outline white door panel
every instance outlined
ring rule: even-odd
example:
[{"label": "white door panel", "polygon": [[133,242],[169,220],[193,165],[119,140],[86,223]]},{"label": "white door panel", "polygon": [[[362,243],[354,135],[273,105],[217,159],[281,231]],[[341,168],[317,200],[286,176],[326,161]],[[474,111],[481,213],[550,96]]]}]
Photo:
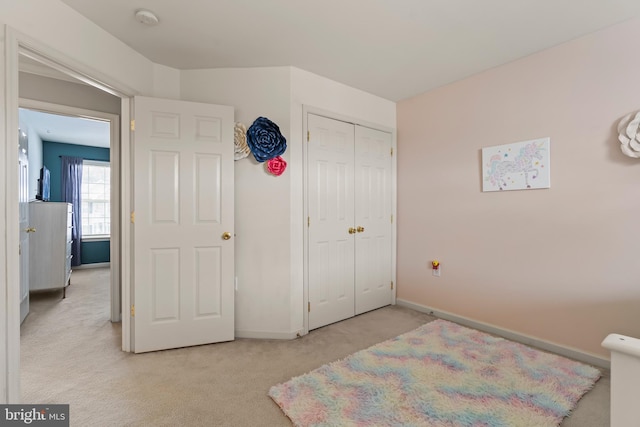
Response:
[{"label": "white door panel", "polygon": [[354,235],[349,233],[349,229],[353,227],[354,208],[353,203],[353,125],[310,114],[308,118],[308,126],[310,133],[308,157],[308,182],[310,191],[309,204],[309,301],[310,305],[309,320],[309,329],[313,329],[354,316],[354,290],[353,286],[354,266]]},{"label": "white door panel", "polygon": [[135,210],[134,239],[134,292],[135,317],[134,352],[141,352],[234,340],[234,243],[232,238],[224,240],[223,233],[233,234],[233,108],[229,107],[170,100],[136,97],[134,101],[135,121],[134,144],[134,192]]},{"label": "white door panel", "polygon": [[356,175],[355,186],[355,222],[357,229],[355,249],[355,287],[356,315],[391,304],[392,300],[391,279],[392,252],[391,237],[392,230],[391,217],[391,134],[377,130],[360,126],[355,126],[355,170]]}]

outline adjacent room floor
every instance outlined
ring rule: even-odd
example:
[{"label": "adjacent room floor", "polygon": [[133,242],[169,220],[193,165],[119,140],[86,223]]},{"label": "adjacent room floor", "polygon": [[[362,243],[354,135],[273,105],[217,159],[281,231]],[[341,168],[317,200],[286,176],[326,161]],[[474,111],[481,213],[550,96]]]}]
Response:
[{"label": "adjacent room floor", "polygon": [[[313,331],[307,336],[291,341],[241,339],[232,342],[136,355],[121,352],[121,324],[112,324],[109,319],[109,269],[104,269],[74,270],[66,299],[61,299],[62,291],[31,294],[31,311],[21,329],[22,394],[24,403],[70,403],[71,426],[251,426],[288,426],[292,425],[266,393],[271,386],[367,347],[406,332],[435,318],[403,307],[391,306]],[[609,425],[609,403],[610,381],[607,371],[594,387],[581,401],[573,414],[563,422],[562,427],[605,427]]]}]

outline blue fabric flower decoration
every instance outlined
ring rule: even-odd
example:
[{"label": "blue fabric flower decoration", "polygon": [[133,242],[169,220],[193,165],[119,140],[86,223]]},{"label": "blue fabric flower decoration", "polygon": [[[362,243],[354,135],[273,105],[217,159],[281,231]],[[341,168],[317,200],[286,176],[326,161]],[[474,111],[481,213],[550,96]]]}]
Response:
[{"label": "blue fabric flower decoration", "polygon": [[255,159],[259,162],[263,162],[283,154],[287,147],[285,138],[281,133],[279,127],[273,122],[267,118],[263,117],[259,117],[253,123],[247,131],[247,143]]}]

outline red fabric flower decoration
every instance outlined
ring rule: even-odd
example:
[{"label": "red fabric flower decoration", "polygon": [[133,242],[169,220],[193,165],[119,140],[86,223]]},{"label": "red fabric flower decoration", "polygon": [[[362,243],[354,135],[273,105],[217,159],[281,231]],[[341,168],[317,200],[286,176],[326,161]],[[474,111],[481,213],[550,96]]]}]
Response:
[{"label": "red fabric flower decoration", "polygon": [[286,161],[280,156],[275,157],[267,161],[267,168],[268,172],[276,176],[280,176],[285,170],[287,165]]}]

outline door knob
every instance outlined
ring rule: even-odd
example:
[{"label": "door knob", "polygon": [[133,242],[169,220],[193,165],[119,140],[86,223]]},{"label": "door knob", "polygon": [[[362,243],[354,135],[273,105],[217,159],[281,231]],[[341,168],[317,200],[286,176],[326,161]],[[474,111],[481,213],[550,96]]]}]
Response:
[{"label": "door knob", "polygon": [[360,226],[357,227],[357,232],[360,233],[365,231],[364,227]]},{"label": "door knob", "polygon": [[31,233],[36,232],[36,228],[34,227],[29,227],[23,230],[26,231],[24,232]]},{"label": "door knob", "polygon": [[228,240],[232,238],[231,233],[227,232],[224,232],[222,235],[222,239],[224,240]]},{"label": "door knob", "polygon": [[349,234],[354,234],[356,233],[356,229],[352,227],[351,226],[348,230]]}]

